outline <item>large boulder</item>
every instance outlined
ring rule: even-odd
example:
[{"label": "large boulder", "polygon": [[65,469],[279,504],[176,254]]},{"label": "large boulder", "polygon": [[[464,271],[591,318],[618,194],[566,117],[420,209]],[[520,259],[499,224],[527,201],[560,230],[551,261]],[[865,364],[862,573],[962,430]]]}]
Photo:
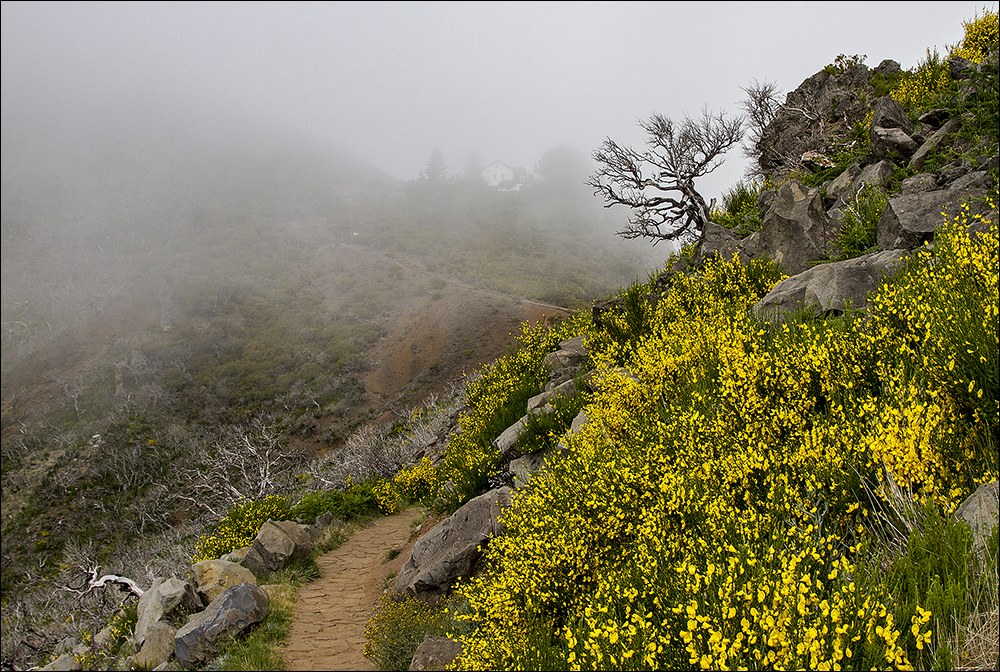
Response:
[{"label": "large boulder", "polygon": [[516,442],[524,432],[527,425],[527,416],[524,416],[502,432],[493,442],[493,444],[504,458],[508,460],[515,459],[521,455],[520,451],[515,448]]},{"label": "large boulder", "polygon": [[195,587],[203,602],[207,605],[231,586],[246,582],[256,585],[257,581],[253,573],[243,565],[219,559],[211,559],[195,563],[192,568]]},{"label": "large boulder", "polygon": [[494,537],[504,533],[504,526],[500,518],[503,510],[511,505],[511,488],[501,487],[471,500],[425,535],[415,542],[411,555],[400,571],[394,587],[396,592],[419,596],[445,594],[459,577],[467,577],[472,574],[481,555],[483,547]]},{"label": "large boulder", "polygon": [[843,261],[819,265],[776,284],[769,293],[754,306],[754,312],[761,316],[787,314],[799,307],[818,307],[820,311],[842,313],[847,306],[855,308],[868,308],[868,293],[876,289],[881,278],[897,269],[907,254],[901,250],[890,250]]},{"label": "large boulder", "polygon": [[806,270],[812,262],[825,259],[833,233],[833,226],[823,207],[823,199],[819,189],[808,189],[796,180],[790,180],[781,187],[764,220],[761,232],[761,245],[766,255],[780,263],[786,273],[793,275]]},{"label": "large boulder", "polygon": [[408,669],[412,672],[420,672],[432,670],[445,670],[457,658],[463,653],[463,644],[459,641],[445,637],[427,635],[415,651],[410,665]]},{"label": "large boulder", "polygon": [[998,515],[1000,515],[1000,486],[996,480],[983,484],[959,506],[955,513],[956,518],[968,523],[973,532],[973,548],[979,549],[984,547],[994,527],[998,522]]},{"label": "large boulder", "polygon": [[731,230],[713,222],[709,222],[704,227],[693,257],[694,266],[699,266],[708,258],[718,255],[730,262],[738,250],[739,239]]},{"label": "large boulder", "polygon": [[312,553],[313,547],[312,536],[306,526],[290,521],[278,521],[268,520],[262,527],[241,564],[257,575],[277,571],[286,567],[294,561],[308,557]]},{"label": "large boulder", "polygon": [[190,667],[207,662],[218,654],[218,645],[221,639],[234,637],[250,626],[261,621],[265,616],[268,606],[268,598],[266,592],[248,582],[228,588],[203,611],[190,617],[185,625],[177,631],[174,638],[175,654],[183,666]]},{"label": "large boulder", "polygon": [[935,228],[942,224],[945,218],[951,218],[958,214],[964,204],[969,203],[969,216],[988,213],[989,209],[975,199],[986,196],[986,189],[948,189],[912,194],[906,194],[890,198],[877,225],[877,242],[880,250],[901,249],[914,249],[924,243],[932,240]]},{"label": "large boulder", "polygon": [[578,394],[574,380],[568,380],[554,388],[543,392],[530,398],[527,403],[527,410],[530,412],[537,409],[542,409],[559,397],[570,399],[574,398]]},{"label": "large boulder", "polygon": [[174,616],[181,617],[201,610],[204,605],[189,582],[174,578],[156,578],[152,585],[139,599],[137,607],[137,620],[133,631],[135,644],[138,649],[143,646],[148,628],[154,623],[166,617]]}]

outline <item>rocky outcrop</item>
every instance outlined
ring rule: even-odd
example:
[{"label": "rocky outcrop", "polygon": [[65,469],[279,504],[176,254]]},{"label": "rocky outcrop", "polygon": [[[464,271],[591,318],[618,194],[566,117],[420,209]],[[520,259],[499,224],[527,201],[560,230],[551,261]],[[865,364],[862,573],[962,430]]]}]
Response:
[{"label": "rocky outcrop", "polygon": [[444,670],[463,653],[463,644],[459,641],[445,637],[427,635],[414,653],[411,663],[408,669],[412,672],[420,672],[434,670]]},{"label": "rocky outcrop", "polygon": [[824,152],[831,143],[839,139],[846,139],[856,123],[864,118],[868,111],[868,101],[874,97],[874,90],[870,83],[871,72],[867,66],[860,64],[841,71],[834,69],[824,69],[806,80],[795,90],[789,93],[774,119],[764,131],[758,146],[761,168],[770,174],[785,174],[803,166],[802,157],[811,151]]},{"label": "rocky outcrop", "polygon": [[219,640],[237,635],[251,625],[263,619],[268,607],[268,597],[264,591],[248,582],[229,588],[218,597],[203,611],[190,617],[185,625],[177,631],[174,638],[175,654],[182,665],[190,667],[206,662],[217,656]]},{"label": "rocky outcrop", "polygon": [[394,586],[396,592],[419,596],[438,595],[446,592],[459,577],[466,577],[472,574],[481,555],[483,547],[494,537],[504,533],[504,526],[500,519],[501,514],[511,503],[511,488],[502,487],[470,500],[415,543],[410,557],[401,569]]},{"label": "rocky outcrop", "polygon": [[876,289],[882,277],[889,275],[897,269],[907,254],[901,250],[891,250],[867,255],[843,261],[819,265],[776,284],[769,293],[754,306],[754,314],[767,318],[791,312],[800,307],[816,307],[822,312],[842,313],[846,308],[868,308],[868,294]]},{"label": "rocky outcrop", "polygon": [[272,521],[264,523],[241,564],[257,575],[277,571],[286,567],[294,561],[308,557],[312,553],[313,547],[312,536],[307,527],[291,521]]}]

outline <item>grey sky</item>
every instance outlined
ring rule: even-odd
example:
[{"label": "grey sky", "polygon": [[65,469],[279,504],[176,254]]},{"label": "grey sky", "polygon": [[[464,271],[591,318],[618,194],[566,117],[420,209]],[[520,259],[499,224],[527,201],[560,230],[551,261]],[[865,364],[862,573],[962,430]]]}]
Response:
[{"label": "grey sky", "polygon": [[[460,171],[469,150],[477,149],[484,162],[494,158],[529,168],[548,148],[565,143],[589,154],[605,136],[639,145],[643,142],[635,121],[656,111],[677,117],[705,106],[737,113],[742,87],[755,79],[775,81],[785,93],[841,54],[866,54],[869,66],[891,57],[907,68],[919,63],[927,46],[941,50],[962,38],[962,21],[982,11],[982,2],[910,3],[576,3],[532,4],[505,3],[159,4],[2,4],[2,91],[5,116],[10,107],[43,109],[48,117],[141,114],[152,107],[168,114],[268,118],[348,150],[397,178],[413,179],[437,146],[453,172]],[[712,196],[742,175],[743,159],[737,152],[703,188]]]}]

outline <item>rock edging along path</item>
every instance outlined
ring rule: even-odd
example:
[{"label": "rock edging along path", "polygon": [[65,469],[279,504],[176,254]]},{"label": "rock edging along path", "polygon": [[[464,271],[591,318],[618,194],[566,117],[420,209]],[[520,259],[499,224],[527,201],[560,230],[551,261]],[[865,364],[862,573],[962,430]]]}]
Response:
[{"label": "rock edging along path", "polygon": [[[365,644],[365,627],[377,597],[383,592],[386,575],[397,572],[408,557],[413,543],[410,524],[419,514],[418,510],[412,509],[398,514],[378,519],[367,527],[354,532],[343,545],[317,559],[321,578],[299,588],[292,628],[284,653],[286,670],[375,670],[376,666],[362,655]],[[400,549],[399,556],[385,563],[391,549]]]}]

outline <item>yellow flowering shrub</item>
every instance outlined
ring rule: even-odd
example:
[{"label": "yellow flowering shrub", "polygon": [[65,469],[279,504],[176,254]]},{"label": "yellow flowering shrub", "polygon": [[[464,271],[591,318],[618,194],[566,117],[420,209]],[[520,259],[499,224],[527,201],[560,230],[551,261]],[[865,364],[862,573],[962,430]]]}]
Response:
[{"label": "yellow flowering shrub", "polygon": [[952,51],[952,55],[962,57],[977,63],[983,62],[991,52],[996,51],[1000,42],[1000,24],[997,12],[984,11],[983,17],[977,16],[969,21],[963,21],[964,33],[963,42]]},{"label": "yellow flowering shrub", "polygon": [[268,520],[284,520],[289,517],[290,507],[286,499],[277,495],[272,495],[260,500],[241,501],[235,504],[224,519],[218,523],[212,533],[199,538],[196,552],[191,562],[195,563],[209,559],[216,559],[236,549],[252,544],[262,525]]},{"label": "yellow flowering shrub", "polygon": [[891,93],[892,97],[901,104],[908,113],[912,115],[932,106],[940,93],[946,89],[952,81],[950,77],[947,60],[941,58],[936,51],[928,49],[926,53],[926,60],[916,68],[902,73],[898,84]]},{"label": "yellow flowering shrub", "polygon": [[865,488],[886,473],[899,484],[949,510],[982,481],[996,478],[996,460],[973,450],[978,440],[997,432],[997,229],[970,238],[961,216],[940,229],[933,258],[920,253],[896,281],[883,285],[874,300],[871,319],[758,321],[749,310],[780,276],[760,265],[710,261],[695,278],[677,274],[633,344],[598,334],[588,340],[593,361],[623,363],[629,374],[606,364],[597,370],[604,382],[587,407],[588,425],[566,438],[569,454],[549,460],[547,477],[536,478],[529,493],[517,493],[504,518],[507,534],[490,542],[483,559],[490,571],[459,585],[470,610],[458,618],[471,630],[456,669],[855,668],[910,668],[904,641],[929,642],[926,610],[899,624],[879,576],[866,565],[869,530],[889,503]]}]

